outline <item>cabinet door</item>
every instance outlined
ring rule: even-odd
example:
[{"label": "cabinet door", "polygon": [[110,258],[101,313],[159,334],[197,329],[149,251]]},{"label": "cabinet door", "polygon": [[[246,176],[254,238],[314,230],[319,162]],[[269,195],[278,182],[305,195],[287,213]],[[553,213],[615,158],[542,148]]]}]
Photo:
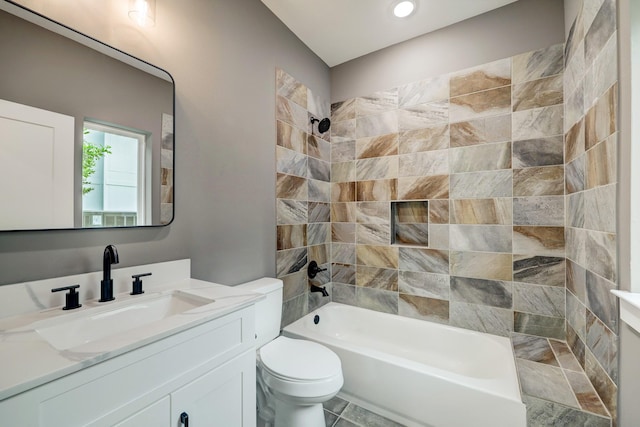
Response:
[{"label": "cabinet door", "polygon": [[188,427],[252,427],[256,426],[255,355],[255,350],[250,350],[188,384],[171,394],[171,427],[184,426],[180,420],[183,413],[188,416]]},{"label": "cabinet door", "polygon": [[170,399],[168,396],[143,409],[119,423],[115,424],[115,427],[139,427],[143,426],[166,427],[170,427]]}]

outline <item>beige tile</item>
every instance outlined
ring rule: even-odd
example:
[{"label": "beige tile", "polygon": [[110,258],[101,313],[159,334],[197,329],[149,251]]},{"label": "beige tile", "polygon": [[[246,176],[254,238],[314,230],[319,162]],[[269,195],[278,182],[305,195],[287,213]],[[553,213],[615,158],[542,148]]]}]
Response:
[{"label": "beige tile", "polygon": [[398,134],[394,133],[375,137],[358,139],[356,142],[356,155],[358,159],[390,156],[398,154]]},{"label": "beige tile", "polygon": [[511,59],[507,58],[460,71],[450,74],[450,96],[452,97],[510,85],[511,83]]},{"label": "beige tile", "polygon": [[396,199],[397,193],[397,179],[382,179],[384,180],[361,181],[357,182],[357,202],[368,201],[387,201]]},{"label": "beige tile", "polygon": [[474,119],[489,116],[504,114],[510,112],[511,108],[511,86],[506,86],[501,88],[493,89],[462,96],[451,98],[449,116],[452,123]]},{"label": "beige tile", "polygon": [[510,225],[513,223],[512,216],[512,202],[510,198],[496,198],[494,199],[463,199],[451,201],[451,222],[454,224],[493,224]]},{"label": "beige tile", "polygon": [[440,176],[398,178],[398,197],[400,200],[423,199],[447,199],[449,196],[449,175],[438,175]]},{"label": "beige tile", "polygon": [[374,267],[387,268],[398,268],[398,247],[365,245],[357,245],[356,250],[357,264]]},{"label": "beige tile", "polygon": [[450,271],[452,275],[463,277],[499,280],[511,280],[512,276],[512,254],[501,254],[478,252],[469,252],[451,251],[450,256]]}]

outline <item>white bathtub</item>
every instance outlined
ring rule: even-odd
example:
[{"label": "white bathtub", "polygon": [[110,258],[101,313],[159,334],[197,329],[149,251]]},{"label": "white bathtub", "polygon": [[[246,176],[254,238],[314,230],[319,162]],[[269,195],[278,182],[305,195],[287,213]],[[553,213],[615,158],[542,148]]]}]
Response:
[{"label": "white bathtub", "polygon": [[[514,359],[510,341],[506,338],[335,303],[329,303],[286,327],[283,332],[285,336],[307,339],[321,343],[336,352],[342,361],[344,384],[340,394],[347,399],[407,426],[456,427],[526,427],[526,409],[521,399]],[[313,324],[316,314],[320,319],[318,324]]]}]

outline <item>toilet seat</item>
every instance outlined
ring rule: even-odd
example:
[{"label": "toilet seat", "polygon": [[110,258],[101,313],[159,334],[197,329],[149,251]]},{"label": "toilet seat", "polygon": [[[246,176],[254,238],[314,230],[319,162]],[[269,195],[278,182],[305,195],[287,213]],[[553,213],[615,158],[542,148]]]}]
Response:
[{"label": "toilet seat", "polygon": [[340,359],[333,351],[319,344],[310,341],[279,337],[259,349],[259,360],[263,378],[266,384],[276,392],[292,397],[308,398],[325,396],[336,393],[343,386],[343,379]]}]

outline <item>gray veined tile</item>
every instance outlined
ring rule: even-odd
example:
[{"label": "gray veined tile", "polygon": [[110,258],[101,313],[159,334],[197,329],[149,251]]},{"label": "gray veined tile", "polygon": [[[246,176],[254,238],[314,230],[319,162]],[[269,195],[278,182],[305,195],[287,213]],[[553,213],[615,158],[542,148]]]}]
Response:
[{"label": "gray veined tile", "polygon": [[[582,2],[580,7],[578,8],[577,15],[573,21],[565,40],[565,45],[564,54],[565,58],[570,59],[575,53],[579,53],[578,46],[584,39],[584,2]],[[582,53],[584,53],[584,47],[582,47]]]},{"label": "gray veined tile", "polygon": [[356,156],[356,140],[351,140],[349,141],[337,142],[331,144],[331,156],[332,162],[342,162],[351,161],[355,160]]},{"label": "gray veined tile", "polygon": [[585,155],[581,155],[571,162],[567,163],[565,170],[566,190],[568,194],[584,191],[585,187]]},{"label": "gray veined tile", "polygon": [[308,159],[308,174],[309,178],[326,182],[330,182],[330,173],[331,167],[330,163],[310,157]]},{"label": "gray veined tile", "polygon": [[569,347],[565,342],[553,340],[550,340],[550,344],[561,367],[566,370],[574,371],[578,372],[582,371],[582,367]]},{"label": "gray veined tile", "polygon": [[564,105],[557,105],[555,106],[538,108],[529,110],[515,112],[512,117],[513,121],[513,141],[533,139],[563,134],[563,113]]},{"label": "gray veined tile", "polygon": [[512,174],[512,170],[498,170],[500,171],[476,172],[450,175],[450,195],[452,199],[467,199],[482,198],[511,197],[513,185]]},{"label": "gray veined tile", "polygon": [[391,89],[393,90],[379,91],[367,97],[360,97],[356,99],[356,118],[360,118],[366,116],[374,115],[393,110],[398,108],[398,89]]},{"label": "gray veined tile", "polygon": [[277,146],[276,149],[276,168],[277,172],[306,178],[307,174],[307,156],[292,150]]},{"label": "gray veined tile", "polygon": [[329,222],[331,221],[330,210],[330,204],[321,202],[308,202],[308,223],[318,223]]},{"label": "gray veined tile", "polygon": [[580,409],[567,406],[544,399],[535,398],[530,396],[524,395],[523,400],[527,407],[527,426],[532,427],[546,427],[555,425],[560,426],[611,427],[611,419],[586,412]]},{"label": "gray veined tile", "polygon": [[292,101],[306,109],[307,105],[307,87],[298,81],[293,77],[281,69],[277,68],[276,71],[276,89],[277,95],[284,97]]},{"label": "gray veined tile", "polygon": [[563,52],[564,48],[563,44],[558,44],[550,47],[517,55],[512,58],[512,68],[513,84],[529,81],[558,74],[563,71],[564,63]]},{"label": "gray veined tile", "polygon": [[429,247],[433,249],[445,250],[449,250],[449,224],[435,224],[431,223],[433,224],[429,224]]},{"label": "gray veined tile", "polygon": [[356,275],[356,286],[363,287],[381,289],[392,291],[398,291],[398,271],[395,269],[389,269],[364,266],[357,266]]},{"label": "gray veined tile", "polygon": [[450,246],[451,250],[464,251],[511,253],[512,249],[512,226],[490,225],[450,225]]},{"label": "gray veined tile", "polygon": [[[375,427],[402,427],[401,425],[379,415],[358,406],[351,402],[343,412],[342,416],[344,419],[352,421],[360,426]],[[338,427],[350,427],[350,424],[345,426],[335,426]]]},{"label": "gray veined tile", "polygon": [[291,299],[283,302],[281,325],[283,327],[297,320],[307,314],[308,310],[308,297],[305,293]]},{"label": "gray veined tile", "polygon": [[565,316],[565,290],[560,287],[556,287],[542,286],[530,284],[514,283],[514,296],[513,307],[515,311],[523,312],[540,315],[561,318]]},{"label": "gray veined tile", "polygon": [[331,122],[338,122],[346,120],[351,120],[356,118],[355,113],[355,107],[356,99],[350,99],[345,101],[334,103],[331,106]]},{"label": "gray veined tile", "polygon": [[356,266],[352,265],[337,263],[332,263],[332,282],[336,283],[336,282],[340,283],[345,284],[355,285],[356,281]]},{"label": "gray veined tile", "polygon": [[357,202],[356,220],[358,223],[377,224],[390,224],[390,206],[388,202]]},{"label": "gray veined tile", "polygon": [[398,314],[398,293],[395,291],[390,291],[372,288],[367,288],[356,286],[356,300],[357,306],[368,309],[393,314]]},{"label": "gray veined tile", "polygon": [[566,264],[566,288],[579,299],[582,303],[586,304],[586,272],[585,268],[568,259]]},{"label": "gray veined tile", "polygon": [[567,258],[581,265],[586,265],[586,236],[587,230],[578,228],[566,227],[565,232],[566,246],[566,254]]},{"label": "gray veined tile", "polygon": [[536,197],[514,197],[513,202],[514,225],[530,225],[553,226],[564,226],[564,196],[538,196]]},{"label": "gray veined tile", "polygon": [[582,340],[586,340],[586,308],[572,293],[567,291],[566,294],[566,311],[565,316],[568,324]]},{"label": "gray veined tile", "polygon": [[613,32],[609,40],[596,58],[592,66],[586,74],[585,97],[585,104],[590,105],[610,87],[615,83],[618,77],[617,58],[618,53],[617,44],[617,32]]},{"label": "gray veined tile", "polygon": [[455,326],[502,336],[508,336],[513,329],[513,316],[511,310],[481,305],[452,301],[449,306],[449,324]]},{"label": "gray veined tile", "polygon": [[449,150],[436,150],[409,154],[398,156],[399,161],[398,176],[400,177],[419,176],[444,175],[449,173]]},{"label": "gray veined tile", "polygon": [[449,300],[449,276],[445,274],[405,271],[400,271],[398,280],[399,292],[406,294],[445,300]]},{"label": "gray veined tile", "polygon": [[389,224],[356,224],[356,243],[361,244],[384,245],[389,244],[391,239],[390,232],[390,228]]},{"label": "gray veined tile", "polygon": [[514,331],[525,334],[540,336],[557,339],[564,339],[566,334],[565,327],[565,320],[564,316],[555,317],[514,311]]},{"label": "gray veined tile", "polygon": [[617,299],[609,292],[616,287],[615,283],[607,280],[587,270],[586,276],[587,306],[613,333],[617,332]]},{"label": "gray veined tile", "polygon": [[308,185],[308,201],[325,202],[331,202],[331,183],[319,180],[309,179],[307,183]]},{"label": "gray veined tile", "polygon": [[507,309],[511,309],[513,305],[513,286],[511,282],[457,277],[452,276],[450,284],[451,301],[463,302]]},{"label": "gray veined tile", "polygon": [[533,167],[557,165],[561,165],[564,163],[563,154],[564,147],[562,135],[552,137],[528,140],[517,141],[513,143],[513,168],[517,169],[529,167]]},{"label": "gray veined tile", "polygon": [[393,110],[381,114],[369,116],[365,116],[357,119],[356,124],[356,138],[362,138],[397,133],[398,131],[398,125],[397,110]]},{"label": "gray veined tile", "polygon": [[554,76],[518,84],[513,87],[513,111],[521,111],[530,109],[562,104],[563,100],[563,75]]},{"label": "gray veined tile", "polygon": [[307,225],[307,243],[309,246],[314,245],[318,245],[330,242],[330,223],[313,223]]},{"label": "gray veined tile", "polygon": [[511,83],[511,58],[504,59],[485,64],[455,72],[450,75],[450,96],[452,97],[510,85]]},{"label": "gray veined tile", "polygon": [[586,255],[586,260],[588,269],[608,280],[616,282],[617,276],[616,235],[611,233],[606,233],[595,231],[587,230],[585,243]]},{"label": "gray veined tile", "polygon": [[565,259],[562,257],[552,257],[524,255],[513,255],[513,281],[533,284],[562,287],[565,283],[566,272],[565,267]]},{"label": "gray veined tile", "polygon": [[508,113],[511,109],[511,86],[506,86],[501,88],[486,90],[486,91],[455,97],[450,99],[449,116],[451,122],[459,122],[489,116],[504,114]]},{"label": "gray veined tile", "polygon": [[564,94],[572,94],[577,89],[578,85],[585,77],[587,67],[586,69],[584,54],[584,45],[582,41],[578,46],[575,54],[565,63],[567,64],[563,74],[564,80]]},{"label": "gray veined tile", "polygon": [[449,150],[450,154],[450,167],[451,173],[473,172],[490,170],[511,169],[511,142],[500,143],[487,144],[458,148],[453,148]]},{"label": "gray veined tile", "polygon": [[350,182],[355,181],[356,177],[356,166],[355,161],[347,161],[345,162],[331,163],[331,182]]},{"label": "gray veined tile", "polygon": [[311,89],[307,89],[307,103],[306,107],[310,114],[321,118],[325,117],[329,117],[331,113],[331,108],[328,102],[325,101],[322,97],[314,95]]},{"label": "gray veined tile", "polygon": [[283,300],[286,301],[305,293],[308,287],[307,270],[303,269],[295,273],[280,277],[283,282]]},{"label": "gray veined tile", "polygon": [[356,244],[331,243],[332,261],[334,262],[346,264],[356,264]]},{"label": "gray veined tile", "polygon": [[591,64],[603,48],[616,29],[616,3],[612,1],[604,1],[602,5],[595,16],[591,25],[586,32],[585,37],[585,58],[586,64]]},{"label": "gray veined tile", "polygon": [[308,127],[308,114],[307,109],[279,95],[276,100],[276,119],[287,123],[300,130],[306,131]]},{"label": "gray veined tile", "polygon": [[584,226],[588,229],[612,233],[616,233],[616,210],[617,206],[616,195],[616,185],[615,184],[599,187],[584,192]]},{"label": "gray veined tile", "polygon": [[512,334],[512,343],[515,357],[521,359],[545,364],[553,366],[560,366],[556,358],[548,339],[534,336],[517,334]]},{"label": "gray veined tile", "polygon": [[460,147],[488,143],[508,141],[511,140],[512,127],[511,126],[511,114],[506,114],[465,121],[450,124],[450,143],[451,147]]},{"label": "gray veined tile", "polygon": [[564,120],[564,129],[567,130],[580,120],[584,116],[585,106],[585,101],[584,97],[585,91],[585,81],[578,82],[578,86],[574,92],[566,96]]},{"label": "gray veined tile", "polygon": [[441,323],[448,324],[449,318],[449,301],[399,293],[399,301],[398,314],[402,316]]},{"label": "gray veined tile", "polygon": [[356,140],[356,120],[354,119],[352,120],[348,120],[336,122],[331,123],[330,133],[331,133],[330,139],[332,144],[342,142]]},{"label": "gray veined tile", "polygon": [[593,355],[603,367],[608,367],[609,363],[609,350],[611,346],[610,338],[613,334],[604,324],[600,319],[589,310],[586,310],[586,342],[587,346]]},{"label": "gray veined tile", "polygon": [[395,155],[388,157],[384,157],[356,160],[356,177],[357,181],[363,181],[394,178],[398,176],[398,159]]},{"label": "gray veined tile", "polygon": [[332,301],[340,303],[345,304],[356,306],[357,305],[356,294],[356,286],[354,285],[342,284],[334,282],[332,288]]},{"label": "gray veined tile", "polygon": [[403,154],[437,150],[445,149],[449,148],[449,125],[446,124],[417,130],[406,131],[399,133],[399,153]]},{"label": "gray veined tile", "polygon": [[277,219],[277,224],[300,224],[307,223],[308,219],[307,202],[298,200],[287,200],[279,199],[276,201]]},{"label": "gray veined tile", "polygon": [[356,142],[356,155],[358,159],[391,156],[398,154],[398,134],[393,134],[383,135],[374,137],[358,139]]},{"label": "gray veined tile", "polygon": [[583,0],[582,4],[581,13],[581,23],[583,27],[583,37],[591,26],[596,16],[605,0]]},{"label": "gray veined tile", "polygon": [[517,169],[513,171],[514,196],[539,196],[564,195],[565,185],[564,166],[546,166],[544,167],[533,167],[522,169]]},{"label": "gray veined tile", "polygon": [[279,277],[299,271],[307,265],[307,247],[280,251],[277,251],[276,256],[277,277]]},{"label": "gray veined tile", "polygon": [[395,224],[392,239],[392,244],[402,244],[415,246],[428,247],[429,246],[429,224]]},{"label": "gray veined tile", "polygon": [[416,248],[399,247],[399,269],[405,271],[425,272],[443,274],[449,274],[449,252],[440,250]]},{"label": "gray veined tile", "polygon": [[447,123],[449,118],[449,101],[436,101],[403,108],[398,111],[398,123],[400,131],[407,131],[428,128]]},{"label": "gray veined tile", "polygon": [[525,226],[513,226],[513,252],[521,254],[532,254],[548,256],[565,257],[565,244],[564,227]]},{"label": "gray veined tile", "polygon": [[399,107],[406,107],[433,101],[445,100],[449,98],[449,81],[448,76],[439,76],[403,85],[398,88],[399,102]]},{"label": "gray veined tile", "polygon": [[541,398],[576,408],[580,408],[573,393],[560,368],[548,365],[521,359],[516,359],[516,364],[523,394]]}]

